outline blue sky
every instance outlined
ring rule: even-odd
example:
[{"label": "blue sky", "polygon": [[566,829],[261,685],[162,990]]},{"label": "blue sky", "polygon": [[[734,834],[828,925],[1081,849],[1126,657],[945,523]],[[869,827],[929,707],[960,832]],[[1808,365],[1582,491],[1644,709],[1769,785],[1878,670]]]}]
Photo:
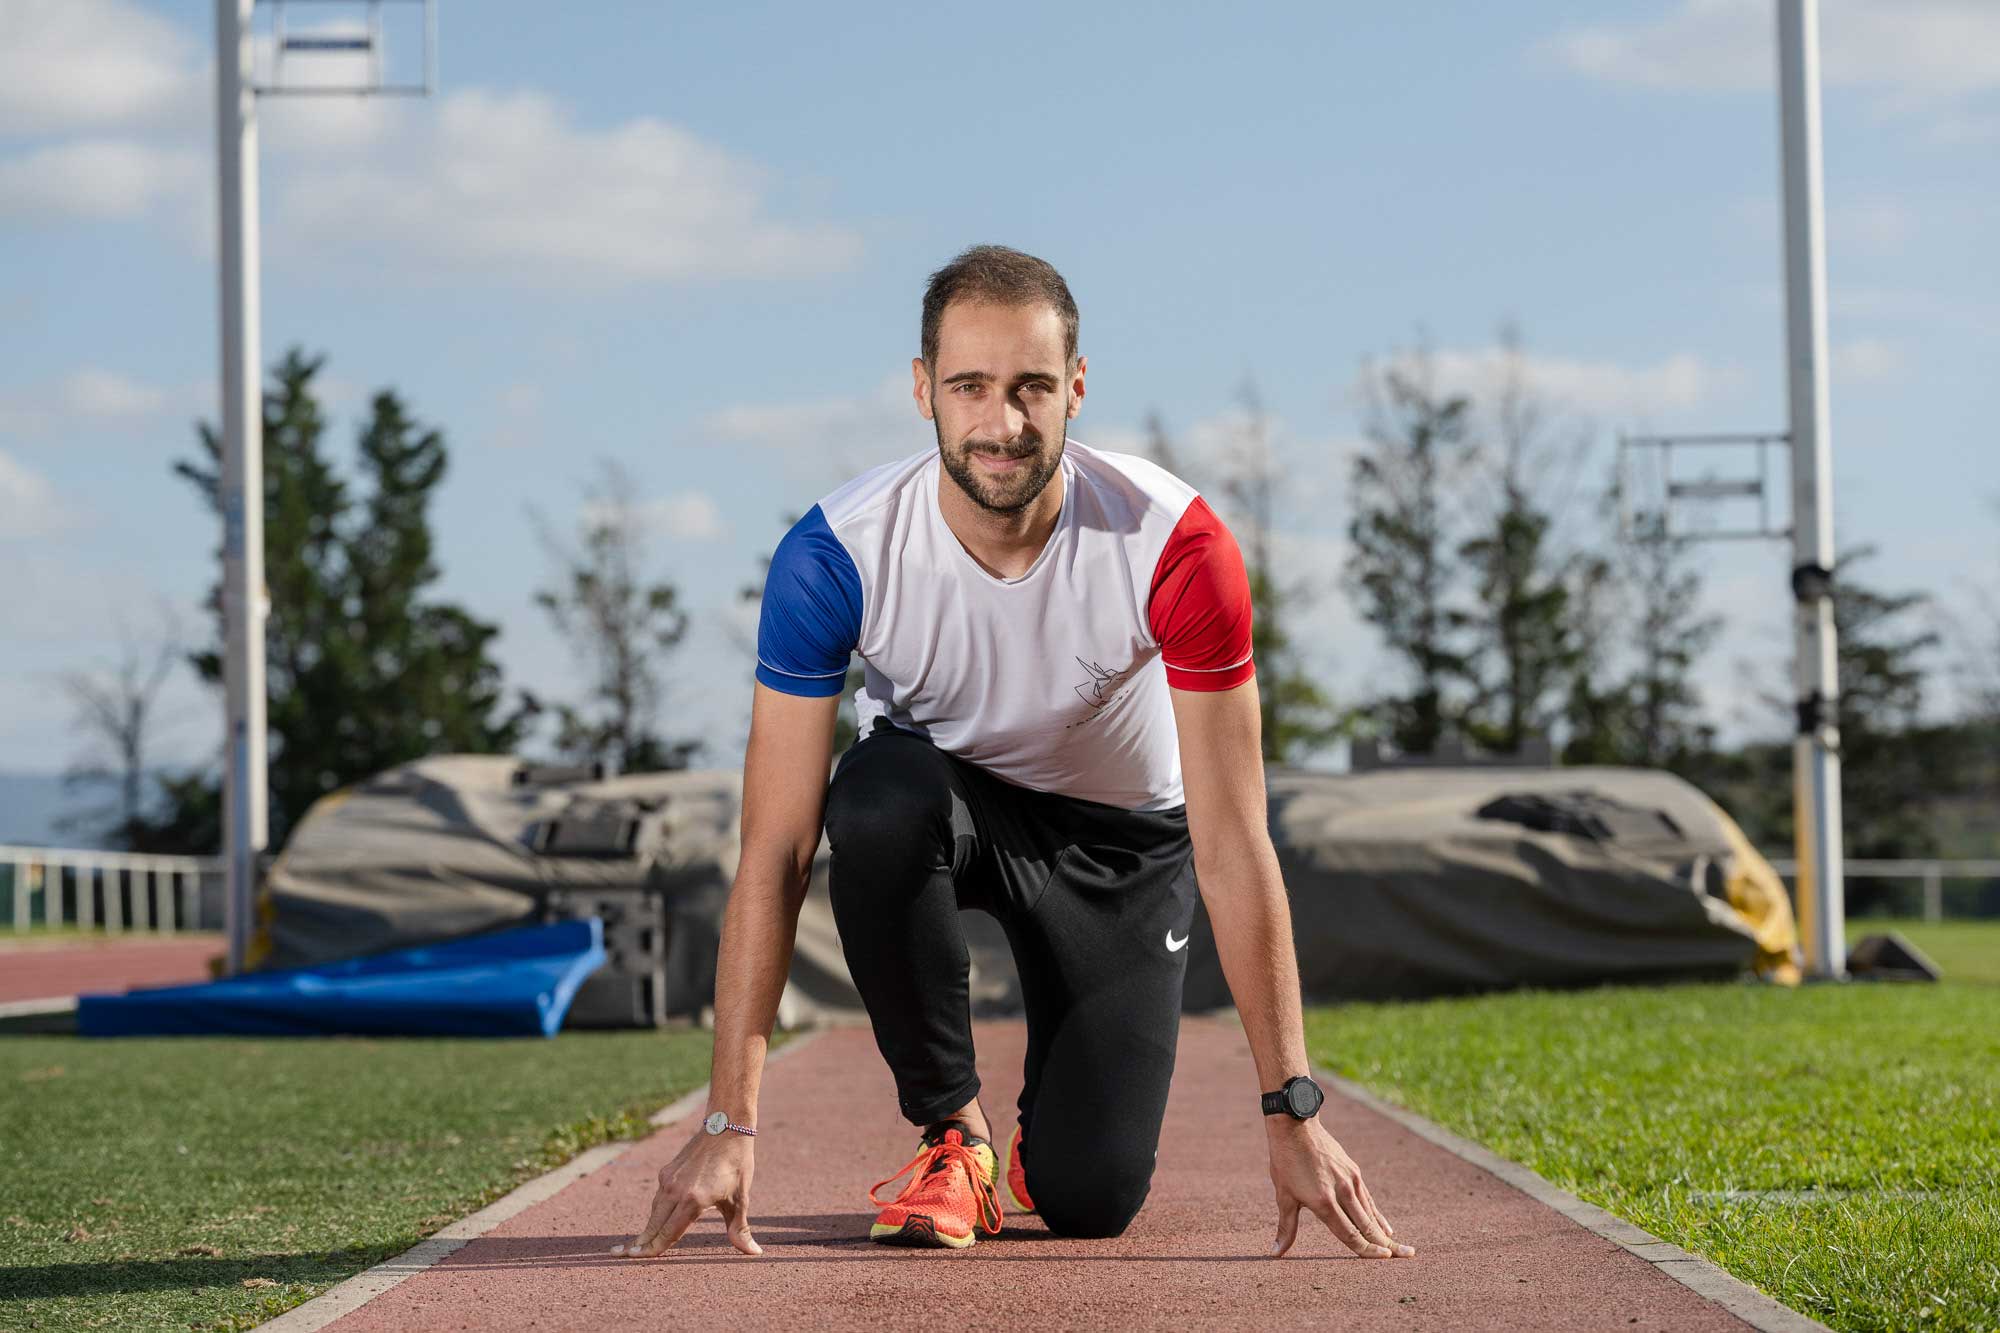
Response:
[{"label": "blue sky", "polygon": [[[263,102],[264,359],[296,342],[327,355],[336,458],[350,459],[354,410],[386,384],[447,433],[453,465],[433,513],[446,596],[499,623],[509,681],[561,696],[576,670],[530,595],[550,574],[526,506],[573,523],[602,456],[628,466],[653,525],[653,561],[695,611],[687,645],[671,659],[667,730],[710,739],[709,762],[735,762],[748,718],[751,617],[732,597],[795,514],[858,469],[932,443],[905,395],[924,275],[967,243],[998,240],[1050,258],[1079,297],[1091,388],[1075,437],[1127,449],[1157,411],[1205,467],[1241,437],[1240,385],[1255,379],[1287,482],[1281,549],[1324,593],[1295,628],[1314,668],[1350,699],[1382,679],[1378,649],[1337,591],[1358,367],[1427,337],[1448,383],[1490,385],[1502,320],[1524,329],[1530,379],[1595,446],[1594,478],[1617,431],[1782,429],[1784,396],[1775,92],[1769,0],[1429,6],[1290,4],[965,7],[562,5],[441,0],[438,98]],[[217,412],[211,7],[191,0],[7,0],[0,17],[0,563],[0,769],[53,771],[86,751],[56,677],[116,665],[121,621],[144,644],[166,602],[201,636],[217,526],[169,466],[194,452],[192,420]],[[1881,546],[1876,581],[1931,589],[1953,615],[1976,618],[2000,542],[1990,315],[2000,304],[2000,8],[1984,3],[1825,0],[1823,26],[1838,536]],[[1733,630],[1703,669],[1713,708],[1740,730],[1771,730],[1751,685],[1777,682],[1788,648],[1783,549],[1708,547],[1709,597]],[[156,758],[194,762],[214,749],[220,706],[184,671],[166,687]]]}]

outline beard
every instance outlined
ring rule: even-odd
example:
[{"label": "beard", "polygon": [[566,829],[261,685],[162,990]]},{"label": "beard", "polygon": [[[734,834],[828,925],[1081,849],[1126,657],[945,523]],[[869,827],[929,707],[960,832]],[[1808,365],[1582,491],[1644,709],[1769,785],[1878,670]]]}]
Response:
[{"label": "beard", "polygon": [[[1010,444],[968,438],[954,446],[945,443],[940,420],[933,419],[944,470],[970,499],[988,512],[1007,515],[1018,514],[1036,500],[1059,469],[1066,433],[1066,415],[1063,440],[1052,448],[1046,447],[1039,433],[1025,427],[1020,439]],[[1025,457],[1032,460],[1023,466],[1004,473],[989,472],[973,459],[974,453],[1001,458]]]}]

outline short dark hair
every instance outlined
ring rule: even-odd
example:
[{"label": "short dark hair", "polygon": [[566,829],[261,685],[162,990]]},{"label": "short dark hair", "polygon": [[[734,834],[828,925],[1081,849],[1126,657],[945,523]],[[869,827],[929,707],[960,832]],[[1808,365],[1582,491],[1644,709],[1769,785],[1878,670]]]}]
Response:
[{"label": "short dark hair", "polygon": [[1004,246],[975,244],[930,276],[922,307],[921,348],[925,365],[935,370],[942,317],[948,305],[957,300],[1013,305],[1047,304],[1057,312],[1063,328],[1066,367],[1075,364],[1078,351],[1079,314],[1074,300],[1061,274],[1046,261]]}]

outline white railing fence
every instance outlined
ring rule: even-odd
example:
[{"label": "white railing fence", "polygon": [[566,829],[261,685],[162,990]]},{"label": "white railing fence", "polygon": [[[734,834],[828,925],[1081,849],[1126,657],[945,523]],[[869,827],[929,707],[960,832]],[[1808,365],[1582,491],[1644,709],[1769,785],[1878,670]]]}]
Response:
[{"label": "white railing fence", "polygon": [[223,866],[219,857],[166,856],[0,844],[0,903],[9,914],[13,932],[67,925],[116,933],[130,931],[165,933],[217,925],[203,920],[204,883],[219,881]]},{"label": "white railing fence", "polygon": [[[1922,916],[1927,923],[1943,921],[1943,888],[1946,880],[1984,880],[2000,877],[2000,860],[1893,859],[1881,860],[1848,858],[1843,862],[1844,876],[1851,879],[1916,879],[1922,882]],[[1789,882],[1796,880],[1796,862],[1790,859],[1770,858],[1773,868]]]}]

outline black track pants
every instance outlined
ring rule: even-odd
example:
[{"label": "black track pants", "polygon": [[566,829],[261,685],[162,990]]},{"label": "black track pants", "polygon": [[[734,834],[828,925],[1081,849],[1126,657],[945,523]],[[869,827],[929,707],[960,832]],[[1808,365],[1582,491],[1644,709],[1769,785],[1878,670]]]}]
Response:
[{"label": "black track pants", "polygon": [[1197,892],[1184,808],[1141,813],[1018,787],[938,749],[926,739],[878,720],[877,729],[844,754],[831,780],[826,807],[831,901],[847,962],[897,1086],[901,1110],[914,1125],[929,1125],[972,1099],[979,1088],[970,1029],[968,954],[957,916],[964,907],[987,911],[1000,921],[1012,947],[1021,981],[1028,1037],[1020,1115],[1028,1193],[1049,1229],[1070,1236],[1117,1236],[1136,1215],[1149,1189],[1176,1051],[1186,948]]}]

